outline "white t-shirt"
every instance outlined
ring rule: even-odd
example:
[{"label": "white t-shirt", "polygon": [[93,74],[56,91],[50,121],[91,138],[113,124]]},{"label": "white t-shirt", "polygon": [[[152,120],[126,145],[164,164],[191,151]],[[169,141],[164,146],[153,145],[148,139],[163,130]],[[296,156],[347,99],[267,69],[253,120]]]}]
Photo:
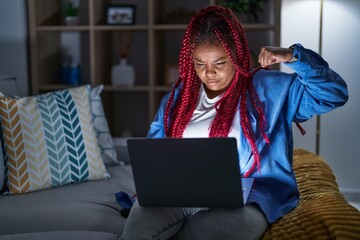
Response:
[{"label": "white t-shirt", "polygon": [[[204,89],[203,84],[201,87],[199,96],[196,108],[183,134],[183,138],[207,137],[209,136],[210,127],[214,119],[216,114],[215,105],[218,100],[222,97],[222,94],[212,99],[208,98]],[[235,137],[239,146],[240,129],[239,110],[238,110],[234,118],[231,129],[229,133],[228,137]]]}]

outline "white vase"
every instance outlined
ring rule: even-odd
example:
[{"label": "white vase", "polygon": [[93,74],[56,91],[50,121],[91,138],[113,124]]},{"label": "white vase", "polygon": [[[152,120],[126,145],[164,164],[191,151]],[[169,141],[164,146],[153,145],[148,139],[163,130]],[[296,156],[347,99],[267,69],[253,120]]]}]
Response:
[{"label": "white vase", "polygon": [[119,64],[112,67],[111,76],[112,85],[114,85],[133,86],[135,81],[135,76],[134,67],[131,65],[127,64],[127,62],[126,58],[120,58],[120,62]]},{"label": "white vase", "polygon": [[79,20],[78,16],[67,16],[66,15],[65,20],[66,25],[77,25],[79,24]]}]

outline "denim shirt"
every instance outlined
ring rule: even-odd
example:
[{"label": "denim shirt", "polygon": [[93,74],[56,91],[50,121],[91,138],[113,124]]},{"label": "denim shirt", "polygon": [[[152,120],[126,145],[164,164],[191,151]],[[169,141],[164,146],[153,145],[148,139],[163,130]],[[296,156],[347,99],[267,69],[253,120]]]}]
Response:
[{"label": "denim shirt", "polygon": [[[311,118],[315,114],[323,114],[345,104],[348,99],[347,85],[339,75],[328,67],[328,63],[321,58],[318,54],[296,43],[293,55],[298,60],[287,64],[295,73],[285,73],[280,71],[263,69],[254,74],[252,81],[264,110],[266,122],[265,130],[270,140],[270,144],[266,143],[259,130],[256,113],[249,101],[247,107],[250,122],[253,129],[260,157],[261,165],[260,170],[256,169],[250,176],[255,179],[247,203],[255,203],[260,207],[270,224],[275,221],[296,207],[299,199],[299,194],[295,177],[292,166],[293,158],[293,145],[292,122],[303,122]],[[254,159],[249,143],[240,129],[239,160],[241,174],[247,172],[253,164]],[[147,138],[161,138],[165,137],[163,120],[165,107],[169,97],[168,93],[162,100],[157,113],[151,125]],[[175,94],[175,101],[178,95],[178,89]]]}]

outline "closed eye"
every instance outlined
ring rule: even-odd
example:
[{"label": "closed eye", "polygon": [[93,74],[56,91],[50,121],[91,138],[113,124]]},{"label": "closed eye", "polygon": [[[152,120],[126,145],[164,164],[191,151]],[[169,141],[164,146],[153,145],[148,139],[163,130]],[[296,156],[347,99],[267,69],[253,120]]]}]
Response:
[{"label": "closed eye", "polygon": [[217,65],[223,65],[227,63],[227,58],[223,57],[221,58],[220,58],[214,61],[214,64]]}]

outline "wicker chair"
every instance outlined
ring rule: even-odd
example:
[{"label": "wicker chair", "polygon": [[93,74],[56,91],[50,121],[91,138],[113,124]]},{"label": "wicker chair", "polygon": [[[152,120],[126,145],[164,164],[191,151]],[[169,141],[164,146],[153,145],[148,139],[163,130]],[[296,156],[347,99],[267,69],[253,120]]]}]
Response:
[{"label": "wicker chair", "polygon": [[286,215],[270,226],[263,237],[263,240],[274,239],[325,239],[360,239],[360,212],[346,201],[344,197],[340,192],[334,175],[328,164],[319,156],[306,150],[296,149],[294,152],[294,160],[293,165],[300,193],[300,200],[298,205],[293,211]]}]

